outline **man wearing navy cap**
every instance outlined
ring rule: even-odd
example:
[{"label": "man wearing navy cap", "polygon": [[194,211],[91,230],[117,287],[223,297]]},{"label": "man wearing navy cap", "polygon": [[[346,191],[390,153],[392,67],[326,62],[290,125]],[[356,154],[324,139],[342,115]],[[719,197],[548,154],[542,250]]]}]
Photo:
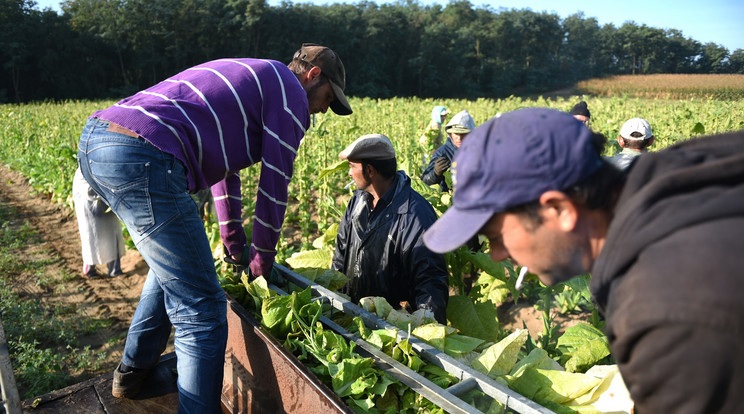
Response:
[{"label": "man wearing navy cap", "polygon": [[453,161],[454,189],[453,205],[424,235],[425,244],[436,253],[455,249],[480,232],[489,238],[493,260],[510,259],[537,274],[544,283],[553,284],[590,271],[592,296],[606,319],[606,331],[614,357],[639,412],[670,413],[743,412],[744,408],[744,302],[741,298],[744,287],[741,271],[744,265],[744,153],[744,131],[680,142],[666,149],[641,156],[626,172],[618,169],[600,156],[605,140],[565,112],[529,107],[494,117],[470,134]]}]

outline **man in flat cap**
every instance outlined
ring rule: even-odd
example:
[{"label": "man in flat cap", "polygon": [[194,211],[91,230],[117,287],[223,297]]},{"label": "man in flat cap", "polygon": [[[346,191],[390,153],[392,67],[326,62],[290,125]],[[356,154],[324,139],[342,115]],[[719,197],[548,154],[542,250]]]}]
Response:
[{"label": "man in flat cap", "polygon": [[349,160],[349,173],[357,188],[349,202],[339,227],[332,268],[345,274],[350,280],[341,292],[350,295],[352,301],[356,303],[364,296],[381,296],[398,309],[402,302],[408,302],[413,309],[428,309],[440,323],[446,323],[446,308],[448,296],[448,275],[443,255],[434,253],[424,245],[422,237],[425,230],[434,223],[437,217],[432,205],[411,188],[411,181],[404,171],[398,171],[395,151],[388,137],[378,134],[361,136],[340,153],[340,158]]},{"label": "man in flat cap", "polygon": [[[219,221],[221,237],[230,260],[247,266],[253,276],[270,275],[287,204],[287,190],[300,143],[310,125],[310,115],[330,109],[342,116],[353,112],[344,94],[345,68],[338,55],[328,47],[305,43],[295,52],[289,65],[266,59],[244,58],[219,59],[194,66],[94,114],[89,119],[79,142],[78,160],[84,178],[122,220],[150,269],[127,336],[121,363],[114,372],[112,390],[113,397],[135,398],[164,349],[173,326],[178,364],[178,412],[221,413],[220,397],[227,335],[226,298],[217,278],[210,245],[195,203],[190,194],[211,188]],[[261,163],[252,236],[249,243],[243,228],[240,170]]]},{"label": "man in flat cap", "polygon": [[441,253],[457,248],[479,232],[489,239],[492,258],[497,261],[509,259],[538,275],[545,284],[554,284],[591,271],[590,289],[595,303],[606,319],[605,329],[612,353],[639,413],[744,413],[744,302],[741,297],[744,290],[744,131],[692,139],[637,158],[627,170],[620,170],[600,156],[606,140],[566,113],[543,108],[525,108],[493,118],[473,131],[455,156],[452,173],[455,177],[453,205],[423,236],[428,247]]}]

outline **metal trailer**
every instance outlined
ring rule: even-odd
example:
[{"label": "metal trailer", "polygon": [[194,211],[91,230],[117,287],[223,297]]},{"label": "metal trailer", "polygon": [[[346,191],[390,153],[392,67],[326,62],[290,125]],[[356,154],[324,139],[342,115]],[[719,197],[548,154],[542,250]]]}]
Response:
[{"label": "metal trailer", "polygon": [[11,363],[1,316],[0,317],[0,386],[2,398],[2,407],[5,413],[12,414],[21,413],[21,403]]},{"label": "metal trailer", "polygon": [[[312,412],[317,413],[352,412],[330,389],[319,381],[301,362],[285,349],[235,300],[228,298],[228,317],[229,333],[222,398],[224,411],[232,413],[263,412]],[[394,329],[398,331],[398,342],[407,339],[419,356],[427,362],[445,370],[458,379],[458,383],[445,390],[325,317],[320,320],[325,326],[357,345],[356,349],[362,356],[372,358],[376,366],[450,413],[482,413],[458,397],[468,391],[476,388],[513,411],[524,414],[548,414],[553,412],[446,354],[345,299],[336,293],[314,283],[281,265],[275,264],[276,269],[281,277],[303,288],[310,285],[314,296],[319,300],[327,301],[334,308],[352,316],[360,316],[368,327],[375,329]],[[287,294],[274,285],[269,286],[281,294]]]}]

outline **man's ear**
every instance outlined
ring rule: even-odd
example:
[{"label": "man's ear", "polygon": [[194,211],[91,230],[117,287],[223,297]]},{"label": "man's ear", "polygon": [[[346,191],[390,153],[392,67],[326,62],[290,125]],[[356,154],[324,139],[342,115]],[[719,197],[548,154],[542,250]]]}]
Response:
[{"label": "man's ear", "polygon": [[553,223],[566,232],[570,232],[574,230],[577,224],[579,211],[577,205],[563,192],[550,190],[545,192],[540,196],[539,201],[541,208],[541,214],[546,223]]},{"label": "man's ear", "polygon": [[374,167],[370,164],[365,164],[364,166],[366,174],[370,179],[373,178],[376,173],[376,171]]},{"label": "man's ear", "polygon": [[306,71],[303,77],[305,81],[305,83],[309,83],[315,80],[320,76],[322,71],[319,67],[315,66]]}]

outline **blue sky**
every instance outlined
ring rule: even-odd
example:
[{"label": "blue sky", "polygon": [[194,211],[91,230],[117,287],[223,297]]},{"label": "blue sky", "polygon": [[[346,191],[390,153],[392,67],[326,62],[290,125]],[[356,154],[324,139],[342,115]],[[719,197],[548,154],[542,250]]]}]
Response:
[{"label": "blue sky", "polygon": [[[744,0],[709,0],[705,2],[688,0],[629,0],[617,1],[585,0],[581,1],[569,0],[469,0],[475,6],[489,6],[495,9],[502,7],[509,9],[514,8],[518,9],[529,8],[537,12],[545,11],[557,13],[562,19],[581,10],[586,17],[595,17],[601,25],[611,23],[618,27],[627,21],[663,29],[673,28],[681,31],[685,37],[691,38],[702,43],[714,42],[725,47],[731,52],[739,48],[744,49]],[[60,0],[36,0],[40,8],[50,7],[59,11]],[[302,2],[319,4],[342,3],[358,3],[358,0],[315,0]],[[435,4],[447,5],[447,0],[418,0],[422,4],[428,5]],[[281,0],[269,0],[270,5],[279,5]],[[378,4],[393,2],[376,0]]]}]

